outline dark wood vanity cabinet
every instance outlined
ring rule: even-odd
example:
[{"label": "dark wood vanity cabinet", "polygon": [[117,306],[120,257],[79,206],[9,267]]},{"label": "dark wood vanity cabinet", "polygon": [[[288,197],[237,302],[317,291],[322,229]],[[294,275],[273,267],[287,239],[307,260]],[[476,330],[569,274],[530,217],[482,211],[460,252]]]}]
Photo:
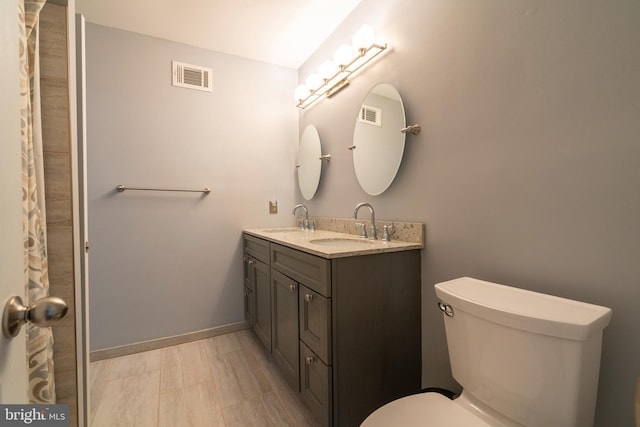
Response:
[{"label": "dark wood vanity cabinet", "polygon": [[[397,398],[419,392],[421,387],[421,313],[420,250],[388,252],[328,259],[244,234],[245,255],[253,256],[248,248],[259,245],[268,247],[270,272],[271,312],[271,346],[267,347],[292,387],[300,392],[308,407],[324,425],[336,427],[357,427],[375,409]],[[253,326],[263,343],[264,330]]]}]

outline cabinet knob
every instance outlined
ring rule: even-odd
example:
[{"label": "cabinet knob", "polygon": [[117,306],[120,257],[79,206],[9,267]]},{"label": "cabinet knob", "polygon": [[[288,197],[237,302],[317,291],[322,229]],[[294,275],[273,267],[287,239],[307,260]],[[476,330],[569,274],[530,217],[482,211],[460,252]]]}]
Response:
[{"label": "cabinet knob", "polygon": [[311,302],[313,299],[313,295],[311,294],[305,294],[304,298],[306,302]]},{"label": "cabinet knob", "polygon": [[315,358],[311,356],[309,356],[305,358],[305,363],[308,365],[310,365],[315,362]]},{"label": "cabinet knob", "polygon": [[247,262],[248,262],[249,265],[251,265],[255,264],[255,261],[253,259],[249,258]]},{"label": "cabinet knob", "polygon": [[289,284],[289,288],[292,293],[296,291],[296,286],[295,284],[291,284],[290,286]]}]

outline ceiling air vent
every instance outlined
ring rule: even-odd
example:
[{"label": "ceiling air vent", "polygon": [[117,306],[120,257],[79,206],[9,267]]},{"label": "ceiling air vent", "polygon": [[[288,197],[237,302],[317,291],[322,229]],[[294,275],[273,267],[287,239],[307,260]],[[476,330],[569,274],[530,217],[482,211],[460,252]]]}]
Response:
[{"label": "ceiling air vent", "polygon": [[365,105],[362,105],[359,118],[359,121],[362,122],[377,126],[381,126],[382,109],[369,106]]},{"label": "ceiling air vent", "polygon": [[188,88],[198,90],[212,92],[211,79],[212,69],[194,65],[173,61],[172,62],[172,78],[173,86]]}]

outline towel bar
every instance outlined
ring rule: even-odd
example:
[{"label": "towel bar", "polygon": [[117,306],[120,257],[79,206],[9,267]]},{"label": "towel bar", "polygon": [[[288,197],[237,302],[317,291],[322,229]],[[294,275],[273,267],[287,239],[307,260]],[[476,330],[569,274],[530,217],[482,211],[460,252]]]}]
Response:
[{"label": "towel bar", "polygon": [[154,188],[128,187],[122,185],[118,185],[115,189],[119,192],[123,192],[127,190],[153,191],[160,191],[183,192],[201,192],[205,194],[208,194],[212,191],[207,187],[198,190],[188,189],[176,189]]}]

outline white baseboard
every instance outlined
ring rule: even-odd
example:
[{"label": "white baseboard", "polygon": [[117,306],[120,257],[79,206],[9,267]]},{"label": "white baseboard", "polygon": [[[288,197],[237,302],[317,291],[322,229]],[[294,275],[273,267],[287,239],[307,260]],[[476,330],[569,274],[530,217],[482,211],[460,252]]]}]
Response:
[{"label": "white baseboard", "polygon": [[221,326],[189,333],[131,344],[91,351],[90,358],[91,362],[132,354],[186,343],[238,331],[250,328],[246,321]]}]

